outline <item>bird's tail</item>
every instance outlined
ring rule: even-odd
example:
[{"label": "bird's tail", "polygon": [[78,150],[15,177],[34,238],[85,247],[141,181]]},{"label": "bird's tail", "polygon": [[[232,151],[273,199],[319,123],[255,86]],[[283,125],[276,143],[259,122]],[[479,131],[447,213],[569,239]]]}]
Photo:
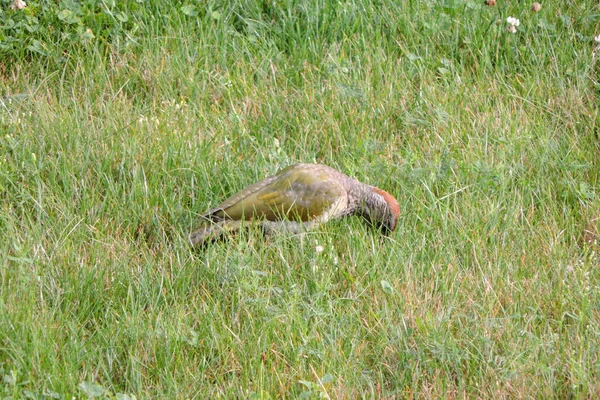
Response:
[{"label": "bird's tail", "polygon": [[206,221],[189,236],[189,240],[192,246],[200,246],[210,241],[219,239],[220,237],[229,232],[235,232],[241,227],[241,221],[225,220],[223,221]]}]

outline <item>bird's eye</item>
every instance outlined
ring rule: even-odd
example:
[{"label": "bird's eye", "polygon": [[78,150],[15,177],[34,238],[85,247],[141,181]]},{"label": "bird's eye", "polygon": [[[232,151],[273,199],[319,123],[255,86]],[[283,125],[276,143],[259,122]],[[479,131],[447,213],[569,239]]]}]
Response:
[{"label": "bird's eye", "polygon": [[380,223],[378,227],[384,235],[388,235],[393,231],[393,227],[390,227],[387,223],[383,222],[381,223]]}]

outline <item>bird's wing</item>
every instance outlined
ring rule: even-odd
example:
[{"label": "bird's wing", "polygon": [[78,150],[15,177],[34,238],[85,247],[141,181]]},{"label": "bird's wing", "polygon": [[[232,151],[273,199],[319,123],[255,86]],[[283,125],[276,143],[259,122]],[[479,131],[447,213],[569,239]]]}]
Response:
[{"label": "bird's wing", "polygon": [[338,206],[347,202],[347,197],[344,185],[329,169],[316,168],[300,164],[288,167],[275,176],[266,179],[240,191],[207,214],[206,217],[212,220],[231,219],[236,220],[257,217],[273,221],[287,219],[306,221],[318,217],[333,206]]},{"label": "bird's wing", "polygon": [[[226,216],[225,210],[229,210],[237,204],[244,201],[259,191],[273,182],[278,176],[273,176],[265,179],[243,189],[236,193],[216,207],[210,210],[205,214],[204,214],[202,218],[216,221],[224,219],[228,219]],[[235,217],[230,219],[236,219]]]}]

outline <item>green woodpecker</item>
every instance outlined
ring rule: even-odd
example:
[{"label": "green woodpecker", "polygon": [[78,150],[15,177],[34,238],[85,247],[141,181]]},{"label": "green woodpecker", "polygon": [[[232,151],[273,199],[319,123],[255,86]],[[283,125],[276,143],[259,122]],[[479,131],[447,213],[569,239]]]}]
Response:
[{"label": "green woodpecker", "polygon": [[384,190],[362,183],[328,166],[319,164],[295,164],[284,169],[275,175],[254,184],[240,191],[202,216],[198,229],[190,235],[189,239],[192,245],[200,245],[210,240],[219,238],[223,233],[238,230],[244,221],[258,221],[267,234],[278,232],[300,233],[333,218],[355,215],[359,215],[387,234],[395,229],[400,211],[399,206],[395,198]]}]

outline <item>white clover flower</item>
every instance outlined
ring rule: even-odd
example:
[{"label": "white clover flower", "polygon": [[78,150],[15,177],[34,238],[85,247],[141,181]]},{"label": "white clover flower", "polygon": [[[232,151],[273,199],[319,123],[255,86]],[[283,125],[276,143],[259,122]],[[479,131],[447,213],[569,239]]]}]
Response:
[{"label": "white clover flower", "polygon": [[520,20],[516,18],[512,17],[508,17],[507,20],[508,25],[511,26],[518,27],[520,24]]},{"label": "white clover flower", "polygon": [[27,5],[25,1],[21,0],[12,0],[14,1],[10,4],[10,8],[13,10],[20,10],[26,7]]},{"label": "white clover flower", "polygon": [[315,248],[315,250],[317,254],[322,252],[324,251],[324,247],[320,245],[317,245]]},{"label": "white clover flower", "polygon": [[520,20],[516,18],[512,17],[508,17],[506,21],[508,25],[507,30],[511,33],[516,33],[516,27],[520,25]]},{"label": "white clover flower", "polygon": [[596,36],[595,35],[594,40],[595,42],[600,44],[600,35]]}]

